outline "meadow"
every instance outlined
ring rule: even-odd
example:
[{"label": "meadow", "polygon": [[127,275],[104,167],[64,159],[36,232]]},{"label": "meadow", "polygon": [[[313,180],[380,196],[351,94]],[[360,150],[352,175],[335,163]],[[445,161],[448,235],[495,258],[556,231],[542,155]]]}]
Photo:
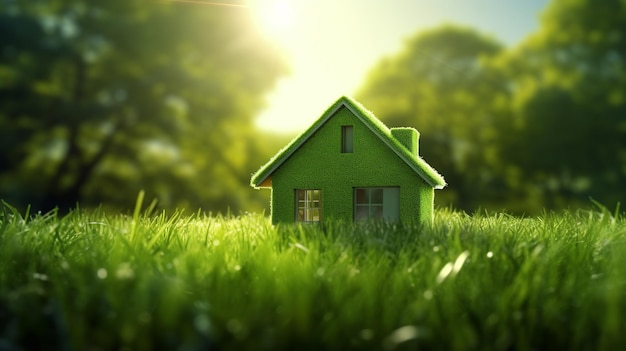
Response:
[{"label": "meadow", "polygon": [[368,223],[361,225],[333,222],[321,226],[271,225],[265,216],[249,214],[236,217],[173,213],[150,213],[138,210],[128,215],[112,215],[99,211],[76,210],[68,214],[23,214],[4,203],[0,211],[0,350],[58,349],[63,350],[345,350],[349,349],[396,350],[434,349],[457,350],[526,350],[535,349],[608,350],[621,348],[626,342],[626,223],[619,215],[599,206],[597,210],[547,213],[539,217],[517,218],[503,214],[464,214],[447,210],[437,210],[434,225]]}]

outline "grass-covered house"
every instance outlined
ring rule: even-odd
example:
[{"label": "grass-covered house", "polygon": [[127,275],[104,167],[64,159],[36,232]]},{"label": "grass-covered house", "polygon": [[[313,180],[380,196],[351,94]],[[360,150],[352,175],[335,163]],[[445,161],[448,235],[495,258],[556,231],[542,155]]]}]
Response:
[{"label": "grass-covered house", "polygon": [[442,189],[446,184],[443,178],[417,154],[419,133],[413,128],[388,128],[371,113],[350,97],[341,97],[309,128],[293,140],[252,176],[251,185],[256,188],[271,188],[271,211],[272,223],[287,222],[319,222],[327,218],[339,218],[357,221],[377,218],[392,221],[417,221],[428,223],[432,221],[433,213],[434,189]]}]

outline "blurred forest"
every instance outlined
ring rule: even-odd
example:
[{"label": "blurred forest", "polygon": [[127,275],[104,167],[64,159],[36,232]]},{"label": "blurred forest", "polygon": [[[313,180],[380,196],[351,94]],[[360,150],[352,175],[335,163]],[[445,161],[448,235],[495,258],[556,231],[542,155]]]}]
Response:
[{"label": "blurred forest", "polygon": [[449,206],[471,212],[481,209],[505,210],[517,214],[529,214],[554,209],[590,207],[594,199],[610,209],[626,198],[626,0],[553,0],[542,13],[540,29],[515,48],[506,48],[492,39],[468,28],[446,26],[410,37],[401,53],[383,59],[370,72],[356,98],[390,126],[415,126],[420,132],[420,154],[445,177],[449,186],[435,195],[438,206]]},{"label": "blurred forest", "polygon": [[[219,212],[259,211],[268,207],[268,192],[250,189],[249,176],[291,138],[258,132],[253,123],[274,83],[289,70],[279,50],[252,25],[249,12],[226,7],[212,7],[208,10],[163,1],[113,0],[92,3],[85,0],[0,0],[0,198],[22,209],[30,203],[35,210],[99,206],[119,210],[131,209],[140,189],[163,209],[182,208]],[[512,49],[472,29],[450,25],[415,34],[407,40],[402,51],[383,59],[370,71],[355,97],[389,126],[414,126],[421,132],[420,153],[450,184],[436,195],[437,204],[471,212],[482,208],[529,214],[547,210],[590,205],[590,197],[611,208],[626,195],[626,1],[553,0],[543,14],[539,30]]]},{"label": "blurred forest", "polygon": [[279,51],[251,25],[250,11],[224,6],[198,6],[160,1],[128,0],[111,0],[96,2],[81,0],[2,0],[0,7],[0,192],[0,198],[22,208],[30,203],[36,209],[87,207],[101,205],[116,209],[131,209],[140,189],[145,189],[147,199],[156,198],[161,208],[188,208],[218,211],[265,208],[268,195],[248,187],[250,174],[278,148],[257,133],[252,124],[255,114],[263,107],[264,95],[288,69]]}]

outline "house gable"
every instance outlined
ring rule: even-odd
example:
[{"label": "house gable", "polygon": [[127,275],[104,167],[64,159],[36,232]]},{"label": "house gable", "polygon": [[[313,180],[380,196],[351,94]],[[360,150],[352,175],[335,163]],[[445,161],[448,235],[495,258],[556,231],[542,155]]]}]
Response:
[{"label": "house gable", "polygon": [[[443,178],[419,156],[413,154],[391,135],[391,131],[370,112],[358,103],[350,98],[344,96],[338,100],[309,128],[291,142],[255,173],[251,180],[251,185],[256,188],[267,187],[273,185],[272,174],[278,169],[328,122],[331,118],[335,118],[340,112],[347,111],[354,117],[354,124],[364,126],[368,129],[414,172],[418,174],[428,185],[435,189],[441,189],[446,185]],[[334,143],[337,139],[341,144],[341,134],[338,139],[332,136],[328,139],[328,143]],[[354,138],[356,144],[360,137],[355,131]],[[340,143],[337,149],[341,151]],[[344,123],[352,123],[350,120]],[[329,169],[330,165],[325,168]]]},{"label": "house gable", "polygon": [[[299,147],[297,152],[287,159],[272,174],[273,183],[288,183],[303,186],[313,186],[320,183],[329,184],[348,184],[370,186],[379,185],[388,182],[390,178],[402,177],[413,182],[421,182],[428,184],[417,174],[366,126],[362,124],[350,110],[344,107],[337,110],[332,118],[317,130]],[[342,151],[342,143],[341,132],[343,126],[352,126],[354,135],[353,142],[353,152],[346,153]]]}]

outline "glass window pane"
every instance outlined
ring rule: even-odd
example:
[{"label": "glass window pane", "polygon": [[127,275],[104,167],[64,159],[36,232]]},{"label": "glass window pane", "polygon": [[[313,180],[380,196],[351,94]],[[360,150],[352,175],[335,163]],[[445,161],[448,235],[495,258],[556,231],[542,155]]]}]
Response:
[{"label": "glass window pane", "polygon": [[374,204],[383,204],[383,189],[379,189],[381,188],[377,189],[371,189],[371,203]]},{"label": "glass window pane", "polygon": [[312,190],[312,199],[315,200],[319,200],[320,198],[320,190]]},{"label": "glass window pane", "polygon": [[368,202],[367,193],[367,189],[359,188],[357,189],[356,190],[356,204],[367,204]]},{"label": "glass window pane", "polygon": [[305,199],[305,190],[296,190],[297,198],[299,200],[300,200],[304,201]]},{"label": "glass window pane", "polygon": [[353,151],[353,127],[351,126],[342,126],[342,152],[345,153],[352,153]]},{"label": "glass window pane", "polygon": [[369,216],[369,206],[356,206],[355,213],[355,220],[366,220]]},{"label": "glass window pane", "polygon": [[381,205],[379,206],[372,206],[371,209],[371,217],[374,218],[379,219],[383,218],[383,206]]},{"label": "glass window pane", "polygon": [[320,221],[320,210],[318,209],[313,209],[312,211],[311,209],[312,217],[312,221]]},{"label": "glass window pane", "polygon": [[400,188],[398,187],[388,188],[384,188],[383,205],[383,219],[390,221],[399,221],[400,217]]}]

